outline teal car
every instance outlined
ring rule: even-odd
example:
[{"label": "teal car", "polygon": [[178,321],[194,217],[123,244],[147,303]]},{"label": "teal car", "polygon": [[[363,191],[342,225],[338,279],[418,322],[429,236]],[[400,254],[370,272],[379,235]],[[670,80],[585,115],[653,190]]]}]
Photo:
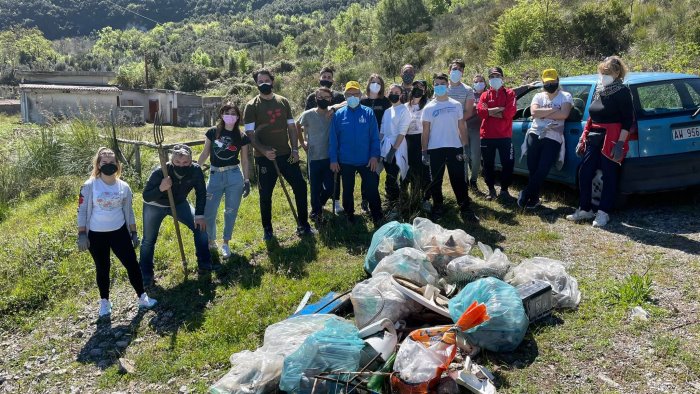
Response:
[{"label": "teal car", "polygon": [[[632,93],[636,121],[629,142],[630,150],[622,166],[619,186],[620,202],[624,201],[626,195],[637,193],[647,193],[686,188],[700,184],[700,77],[687,74],[644,72],[628,74],[625,81]],[[575,149],[589,115],[588,110],[593,97],[599,75],[584,75],[559,79],[561,88],[572,95],[574,106],[565,124],[565,135],[566,153],[564,165],[561,169],[552,168],[547,179],[574,187],[578,186],[578,170],[582,160],[575,155]],[[514,117],[512,138],[515,151],[515,173],[528,175],[526,160],[520,160],[522,143],[531,124],[530,107],[533,96],[541,91],[541,87],[533,87],[517,96],[517,111]]]}]

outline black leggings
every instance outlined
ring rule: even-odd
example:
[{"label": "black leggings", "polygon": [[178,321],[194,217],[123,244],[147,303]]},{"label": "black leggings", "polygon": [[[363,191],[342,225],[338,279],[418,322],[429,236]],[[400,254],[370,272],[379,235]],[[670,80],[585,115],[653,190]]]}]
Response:
[{"label": "black leggings", "polygon": [[110,248],[127,270],[130,282],[139,297],[144,293],[144,287],[141,272],[131,239],[130,234],[125,224],[120,229],[109,232],[101,232],[89,231],[88,236],[90,244],[89,250],[95,262],[96,268],[96,279],[100,295],[102,299],[109,299],[110,277]]}]

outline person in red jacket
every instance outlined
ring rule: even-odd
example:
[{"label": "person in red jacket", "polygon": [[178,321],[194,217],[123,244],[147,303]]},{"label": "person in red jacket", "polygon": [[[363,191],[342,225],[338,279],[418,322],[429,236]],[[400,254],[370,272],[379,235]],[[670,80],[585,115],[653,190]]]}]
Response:
[{"label": "person in red jacket", "polygon": [[510,197],[508,189],[511,183],[514,165],[514,152],[512,142],[512,127],[513,117],[516,112],[516,97],[513,90],[505,87],[503,81],[503,70],[499,67],[492,67],[489,73],[489,89],[482,93],[477,107],[477,111],[482,120],[480,131],[483,166],[483,175],[489,190],[486,198],[490,200],[496,198],[495,179],[495,156],[497,150],[499,155],[502,169],[501,176],[501,188],[499,198],[506,199]]}]

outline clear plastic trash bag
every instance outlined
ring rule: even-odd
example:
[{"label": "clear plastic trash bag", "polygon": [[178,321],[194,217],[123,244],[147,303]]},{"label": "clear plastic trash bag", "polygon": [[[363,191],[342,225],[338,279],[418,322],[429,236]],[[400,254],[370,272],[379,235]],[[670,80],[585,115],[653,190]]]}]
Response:
[{"label": "clear plastic trash bag", "polygon": [[581,298],[577,280],[566,272],[566,268],[562,262],[553,259],[542,257],[536,257],[522,261],[519,265],[514,267],[507,277],[507,281],[514,286],[529,282],[533,280],[540,280],[545,281],[551,285],[554,302],[554,308],[575,308],[579,305]]},{"label": "clear plastic trash bag", "polygon": [[405,278],[423,286],[427,284],[436,285],[438,278],[438,274],[425,253],[414,248],[406,247],[398,250],[381,260],[372,273],[373,275],[384,272]]}]

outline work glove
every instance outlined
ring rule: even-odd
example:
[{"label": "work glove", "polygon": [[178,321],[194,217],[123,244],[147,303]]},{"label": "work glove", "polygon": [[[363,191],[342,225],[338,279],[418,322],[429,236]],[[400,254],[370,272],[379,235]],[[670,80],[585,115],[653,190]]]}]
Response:
[{"label": "work glove", "polygon": [[427,151],[423,151],[422,154],[422,161],[424,165],[429,166],[430,162],[429,155]]},{"label": "work glove", "polygon": [[615,144],[614,148],[612,150],[613,161],[618,162],[620,162],[623,158],[624,151],[623,153],[624,142],[622,141],[617,141]]},{"label": "work glove", "polygon": [[469,161],[470,159],[470,149],[469,145],[463,145],[462,148],[463,149],[462,158],[463,161]]},{"label": "work glove", "polygon": [[131,239],[133,247],[136,248],[140,245],[140,240],[136,231],[132,231],[131,234]]},{"label": "work glove", "polygon": [[79,251],[83,252],[89,249],[90,244],[87,233],[81,231],[78,235],[78,240],[77,242]]},{"label": "work glove", "polygon": [[576,153],[577,157],[582,158],[584,157],[585,150],[585,146],[584,142],[580,140],[577,145],[576,148]]},{"label": "work glove", "polygon": [[392,145],[384,160],[386,163],[390,163],[393,161],[394,161],[396,150]]},{"label": "work glove", "polygon": [[241,195],[245,198],[246,197],[250,194],[250,182],[251,181],[247,180],[244,182],[243,195]]}]

